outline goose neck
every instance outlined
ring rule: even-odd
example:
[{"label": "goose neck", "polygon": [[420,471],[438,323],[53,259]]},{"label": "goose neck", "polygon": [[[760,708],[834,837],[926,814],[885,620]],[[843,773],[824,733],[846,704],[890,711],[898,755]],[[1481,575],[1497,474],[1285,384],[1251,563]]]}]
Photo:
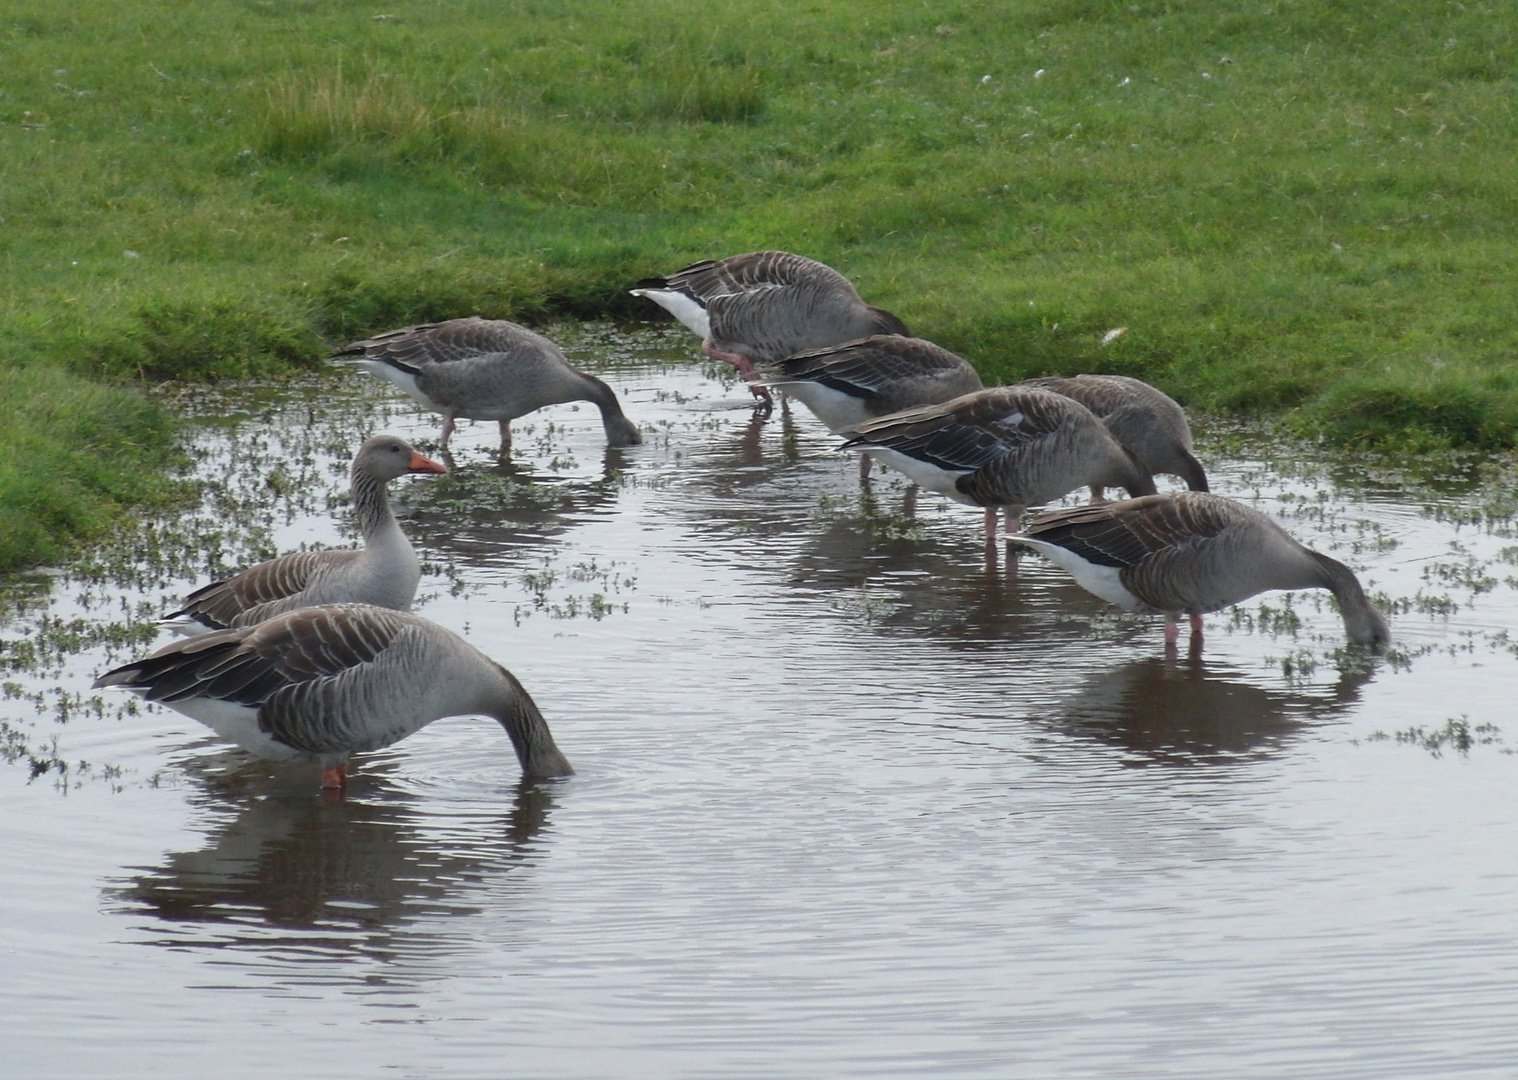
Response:
[{"label": "goose neck", "polygon": [[601,412],[603,419],[622,416],[622,410],[614,392],[605,382],[593,376],[583,374],[585,399],[596,405]]},{"label": "goose neck", "polygon": [[1308,551],[1317,568],[1320,584],[1334,595],[1338,603],[1348,636],[1357,643],[1369,645],[1383,644],[1390,640],[1389,629],[1384,618],[1369,601],[1359,580],[1347,566],[1325,555]]},{"label": "goose neck", "polygon": [[609,444],[615,446],[636,445],[642,443],[642,437],[636,426],[626,418],[616,394],[606,383],[590,375],[584,375],[586,398],[598,407]]},{"label": "goose neck", "polygon": [[365,471],[355,470],[352,475],[351,493],[355,516],[362,534],[366,540],[391,527],[398,527],[389,503],[386,482]]},{"label": "goose neck", "polygon": [[481,711],[495,717],[502,725],[511,741],[525,776],[532,778],[545,778],[571,775],[574,771],[568,760],[558,748],[545,719],[525,688],[503,667],[492,662],[494,673],[491,706]]}]

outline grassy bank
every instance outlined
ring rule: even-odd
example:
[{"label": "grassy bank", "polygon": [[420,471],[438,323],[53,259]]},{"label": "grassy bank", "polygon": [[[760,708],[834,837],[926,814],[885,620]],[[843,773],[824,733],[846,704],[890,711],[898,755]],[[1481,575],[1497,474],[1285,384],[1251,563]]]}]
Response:
[{"label": "grassy bank", "polygon": [[0,449],[0,570],[54,561],[66,553],[72,538],[95,535],[108,526],[117,510],[170,496],[171,490],[160,474],[168,460],[172,431],[168,418],[135,393],[86,381],[50,365],[29,365],[7,371],[0,383],[0,430],[7,432]]},{"label": "grassy bank", "polygon": [[663,0],[628,6],[599,0],[406,0],[386,5],[298,0],[129,0],[86,6],[12,0],[0,18],[0,259],[8,284],[0,311],[0,365],[51,368],[52,393],[95,394],[79,380],[243,375],[315,360],[327,343],[410,321],[476,312],[530,319],[546,313],[640,315],[626,283],[697,257],[772,246],[814,254],[852,275],[867,296],[1000,379],[1097,367],[1148,377],[1200,408],[1275,412],[1337,439],[1511,446],[1518,442],[1518,384],[1513,373],[1518,13],[1510,3],[1280,1],[1227,11],[1204,1],[1118,3],[1048,0],[1002,5],[779,1],[701,9]]}]

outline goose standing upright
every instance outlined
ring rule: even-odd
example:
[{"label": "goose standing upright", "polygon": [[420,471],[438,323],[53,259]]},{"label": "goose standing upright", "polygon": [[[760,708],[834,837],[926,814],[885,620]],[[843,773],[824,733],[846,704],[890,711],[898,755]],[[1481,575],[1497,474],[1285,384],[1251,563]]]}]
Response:
[{"label": "goose standing upright", "polygon": [[[898,335],[876,335],[832,347],[800,353],[780,361],[761,384],[782,389],[804,403],[833,433],[840,433],[868,421],[913,406],[936,404],[983,388],[979,375],[967,361],[929,341]],[[860,455],[860,477],[868,476],[870,456]]]},{"label": "goose standing upright", "polygon": [[641,280],[630,293],[653,300],[703,339],[703,351],[738,368],[756,397],[769,401],[769,390],[752,383],[759,378],[754,361],[778,362],[799,352],[831,346],[877,334],[909,334],[905,325],[892,313],[866,304],[845,275],[815,260],[783,251],[759,251],[721,259],[697,261],[666,277]]},{"label": "goose standing upright", "polygon": [[348,344],[332,356],[333,363],[354,365],[393,383],[426,408],[445,416],[439,444],[446,451],[457,418],[499,421],[502,450],[511,449],[510,421],[549,405],[584,400],[598,406],[609,446],[631,446],[643,442],[637,427],[626,418],[614,392],[605,382],[572,367],[557,344],[513,322],[470,317],[407,327]]},{"label": "goose standing upright", "polygon": [[842,432],[846,446],[874,456],[927,488],[962,503],[984,507],[987,539],[995,538],[998,510],[1005,512],[1008,528],[1026,507],[1052,501],[1081,486],[1119,486],[1136,495],[1154,493],[1153,479],[1086,407],[1069,398],[1040,389],[1014,386],[981,390],[942,403],[899,411]]},{"label": "goose standing upright", "polygon": [[365,603],[406,611],[415,597],[421,569],[415,551],[394,517],[385,488],[389,481],[407,473],[445,473],[442,465],[419,454],[404,440],[388,434],[367,439],[355,456],[351,469],[351,491],[355,515],[365,543],[361,549],[296,552],[260,563],[232,577],[206,585],[186,597],[182,608],[164,617],[168,626],[180,633],[197,634],[226,628],[252,625],[283,612],[315,604],[349,602]]},{"label": "goose standing upright", "polygon": [[297,609],[258,624],[177,641],[143,659],[110,670],[95,680],[94,688],[123,686],[209,726],[219,735],[261,757],[279,761],[310,760],[321,765],[323,788],[345,788],[349,755],[386,747],[443,717],[478,714],[494,717],[507,731],[525,775],[531,778],[566,776],[573,772],[532,698],[510,672],[453,633],[419,616],[363,604],[336,604]]},{"label": "goose standing upright", "polygon": [[[1079,401],[1093,412],[1122,444],[1153,474],[1165,473],[1179,476],[1192,491],[1208,492],[1209,486],[1205,471],[1194,455],[1192,434],[1184,410],[1176,401],[1148,383],[1127,376],[1082,374],[1072,377],[1045,377],[1026,380],[1019,384],[1049,390]],[[1101,500],[1102,492],[1092,489],[1093,502]]]},{"label": "goose standing upright", "polygon": [[1358,644],[1376,646],[1390,641],[1386,620],[1370,603],[1354,573],[1342,563],[1304,547],[1266,514],[1212,493],[1185,492],[1051,511],[1035,518],[1023,532],[1007,538],[1038,550],[1072,575],[1079,584],[1100,598],[1130,610],[1166,615],[1165,644],[1174,647],[1179,633],[1179,614],[1189,614],[1194,643],[1200,643],[1203,616],[1267,590],[1325,588],[1338,600],[1348,637]]}]

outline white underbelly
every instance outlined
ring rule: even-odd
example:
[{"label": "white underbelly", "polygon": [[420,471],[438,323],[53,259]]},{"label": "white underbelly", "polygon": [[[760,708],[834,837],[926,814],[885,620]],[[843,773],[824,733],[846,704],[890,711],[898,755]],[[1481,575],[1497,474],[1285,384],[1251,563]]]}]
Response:
[{"label": "white underbelly", "polygon": [[783,382],[776,381],[771,384],[800,401],[830,430],[836,433],[852,429],[874,418],[866,409],[861,399],[838,390],[810,381]]},{"label": "white underbelly", "polygon": [[868,447],[860,445],[853,448],[864,450],[879,461],[904,474],[920,486],[967,505],[980,505],[960,491],[955,485],[959,478],[968,474],[969,470],[947,470],[894,450],[882,447]]},{"label": "white underbelly", "polygon": [[668,311],[680,322],[705,340],[710,338],[710,322],[708,313],[705,307],[685,294],[670,290],[654,289],[633,289],[632,295],[642,296],[652,300]]},{"label": "white underbelly", "polygon": [[287,761],[310,757],[306,753],[275,740],[258,726],[258,708],[212,698],[193,698],[163,704],[204,724],[221,737],[261,757],[278,761]]},{"label": "white underbelly", "polygon": [[1153,610],[1126,588],[1120,578],[1121,568],[1094,564],[1060,546],[1036,539],[1017,538],[1017,541],[1040,552],[1069,574],[1087,591],[1108,602],[1129,610],[1148,611]]},{"label": "white underbelly", "polygon": [[375,375],[397,386],[423,407],[436,412],[445,411],[435,402],[418,388],[416,378],[412,373],[402,370],[382,361],[361,359],[353,361],[354,365]]}]

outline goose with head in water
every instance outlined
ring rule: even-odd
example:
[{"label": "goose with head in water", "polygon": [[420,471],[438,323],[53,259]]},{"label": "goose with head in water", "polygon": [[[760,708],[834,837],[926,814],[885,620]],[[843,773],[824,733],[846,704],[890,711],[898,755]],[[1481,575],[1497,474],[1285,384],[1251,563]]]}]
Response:
[{"label": "goose with head in water", "polygon": [[445,451],[458,418],[499,421],[502,450],[510,451],[511,441],[510,421],[549,405],[585,400],[598,407],[609,446],[639,445],[643,440],[636,426],[627,419],[614,392],[605,382],[572,367],[557,344],[513,322],[470,317],[407,327],[348,344],[332,357],[333,363],[357,366],[394,384],[427,409],[444,415],[440,446]]},{"label": "goose with head in water", "polygon": [[[1184,410],[1175,400],[1149,384],[1127,376],[1082,374],[1072,377],[1045,377],[1026,380],[1018,385],[1038,387],[1069,397],[1088,407],[1118,440],[1153,474],[1172,474],[1180,477],[1190,490],[1206,492],[1209,486],[1205,471],[1193,453],[1193,438]],[[1093,488],[1092,501],[1099,501],[1103,493]]]},{"label": "goose with head in water", "polygon": [[895,412],[842,432],[846,446],[873,456],[927,488],[962,503],[984,507],[987,539],[995,537],[998,510],[1004,513],[1009,528],[1025,508],[1056,500],[1079,486],[1121,486],[1131,494],[1153,494],[1153,478],[1114,438],[1088,409],[1074,400],[1041,389],[1012,386],[981,390],[937,404]]},{"label": "goose with head in water", "polygon": [[[630,293],[656,302],[703,339],[703,351],[714,358],[733,364],[752,385],[760,377],[754,362],[776,363],[799,352],[822,348],[878,334],[909,334],[905,325],[895,315],[865,303],[846,276],[816,260],[782,251],[762,251],[693,263],[666,277],[641,280]],[[750,385],[754,394],[768,402],[770,393],[763,386]]]},{"label": "goose with head in water", "polygon": [[[892,334],[873,336],[827,348],[800,353],[773,365],[760,385],[780,388],[807,406],[833,433],[840,433],[868,421],[910,407],[939,403],[983,388],[979,375],[967,361],[929,341]],[[871,457],[860,455],[860,476],[868,476]]]},{"label": "goose with head in water", "polygon": [[323,788],[345,788],[349,755],[390,746],[439,718],[477,714],[493,717],[504,726],[527,778],[569,776],[573,771],[531,697],[512,674],[455,634],[419,616],[368,605],[338,604],[301,608],[257,624],[177,641],[141,660],[113,669],[96,679],[95,688],[119,686],[166,705],[212,728],[217,734],[259,756],[278,761],[313,761],[321,767]]},{"label": "goose with head in water", "polygon": [[252,625],[280,613],[315,604],[347,602],[365,603],[407,611],[415,595],[420,577],[420,562],[391,510],[386,488],[389,481],[408,473],[445,473],[446,468],[416,452],[406,441],[388,434],[367,439],[356,455],[351,466],[351,489],[354,511],[365,545],[359,549],[296,552],[260,563],[228,579],[214,582],[188,595],[180,609],[165,617],[167,626],[181,633],[196,634],[226,628]]},{"label": "goose with head in water", "polygon": [[1043,553],[1094,595],[1127,609],[1166,615],[1166,645],[1176,645],[1180,614],[1189,615],[1194,643],[1200,644],[1203,616],[1268,590],[1322,588],[1331,591],[1338,602],[1348,637],[1357,644],[1378,646],[1390,641],[1385,618],[1371,605],[1354,573],[1341,562],[1304,547],[1268,516],[1242,504],[1211,493],[1185,492],[1051,511],[1034,518],[1023,532],[1007,537]]}]

